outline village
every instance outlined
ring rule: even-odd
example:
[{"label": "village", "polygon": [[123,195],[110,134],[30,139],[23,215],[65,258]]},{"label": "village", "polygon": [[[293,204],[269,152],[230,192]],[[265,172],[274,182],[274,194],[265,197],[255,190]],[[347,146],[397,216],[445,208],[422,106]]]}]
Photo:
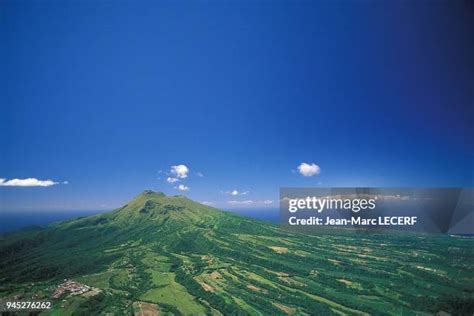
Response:
[{"label": "village", "polygon": [[64,282],[59,285],[58,286],[54,291],[51,297],[56,299],[60,297],[65,293],[69,291],[71,295],[77,295],[85,293],[92,289],[88,286],[84,284],[71,280],[69,280],[65,279]]}]

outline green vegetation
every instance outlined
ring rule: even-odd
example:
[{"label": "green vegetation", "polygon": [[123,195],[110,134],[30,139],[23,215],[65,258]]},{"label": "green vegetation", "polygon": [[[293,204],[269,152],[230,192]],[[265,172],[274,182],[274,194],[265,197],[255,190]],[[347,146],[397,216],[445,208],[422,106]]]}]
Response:
[{"label": "green vegetation", "polygon": [[197,203],[183,197],[169,197],[159,193],[145,191],[125,206],[109,213],[54,224],[39,230],[10,233],[0,238],[0,298],[7,299],[19,294],[26,299],[34,295],[50,296],[54,288],[67,277],[101,290],[98,294],[68,295],[54,301],[54,309],[43,314],[55,315],[126,314],[155,313],[175,315],[309,315],[352,315],[433,314],[442,311],[457,315],[474,313],[474,239],[443,235],[363,233],[341,230],[329,230],[317,235],[313,233],[304,234],[292,232],[271,224],[227,213]]}]

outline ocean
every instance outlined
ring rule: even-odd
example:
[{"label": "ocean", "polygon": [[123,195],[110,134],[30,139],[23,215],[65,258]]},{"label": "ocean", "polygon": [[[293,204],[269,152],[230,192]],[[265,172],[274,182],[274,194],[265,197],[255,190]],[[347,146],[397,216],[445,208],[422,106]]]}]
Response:
[{"label": "ocean", "polygon": [[28,211],[8,212],[0,211],[0,233],[8,232],[24,228],[30,226],[43,226],[54,222],[67,220],[70,219],[97,214],[106,211],[89,210],[85,211]]}]

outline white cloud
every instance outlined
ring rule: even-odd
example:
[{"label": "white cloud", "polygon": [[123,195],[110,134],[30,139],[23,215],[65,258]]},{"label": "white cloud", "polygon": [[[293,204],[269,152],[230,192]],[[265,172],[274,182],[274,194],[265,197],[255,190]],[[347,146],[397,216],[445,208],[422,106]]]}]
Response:
[{"label": "white cloud", "polygon": [[[0,179],[0,186],[24,187],[47,187],[52,186],[58,184],[58,182],[55,182],[51,180],[39,180],[35,178],[17,179],[5,180],[7,179],[1,178]],[[65,181],[66,185],[67,181]]]},{"label": "white cloud", "polygon": [[63,181],[63,184],[69,184],[69,182],[67,181]]},{"label": "white cloud", "polygon": [[241,191],[234,189],[234,190],[223,192],[226,194],[227,194],[234,196],[243,195],[247,195],[251,192],[247,191]]},{"label": "white cloud", "polygon": [[211,206],[215,204],[216,203],[209,201],[203,201],[200,203],[206,205]]},{"label": "white cloud", "polygon": [[171,166],[171,170],[170,171],[175,177],[180,179],[184,179],[188,177],[189,170],[187,166],[182,164],[178,165]]},{"label": "white cloud", "polygon": [[204,177],[204,174],[200,172],[198,172],[195,174],[199,177]]},{"label": "white cloud", "polygon": [[190,188],[187,186],[183,184],[181,184],[176,187],[174,188],[179,190],[182,191],[189,191]]},{"label": "white cloud", "polygon": [[230,200],[232,201],[227,201],[228,204],[237,205],[266,205],[271,204],[274,202],[271,200],[242,200],[244,201]]},{"label": "white cloud", "polygon": [[319,166],[313,163],[309,164],[304,162],[297,167],[299,173],[304,176],[306,177],[310,177],[320,173],[321,170]]},{"label": "white cloud", "polygon": [[166,181],[169,183],[174,183],[178,181],[179,181],[179,179],[172,177],[168,177]]}]

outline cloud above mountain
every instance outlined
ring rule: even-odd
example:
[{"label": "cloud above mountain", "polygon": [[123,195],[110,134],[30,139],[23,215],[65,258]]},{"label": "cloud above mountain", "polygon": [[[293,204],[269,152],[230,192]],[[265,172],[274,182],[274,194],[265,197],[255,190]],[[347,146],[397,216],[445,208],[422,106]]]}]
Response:
[{"label": "cloud above mountain", "polygon": [[[186,165],[182,164],[177,164],[179,165],[172,165],[170,169],[169,173],[167,173],[168,177],[166,178],[166,182],[170,184],[173,184],[180,181],[185,179],[188,178],[189,170],[189,169]],[[187,187],[183,185],[181,186],[174,187],[177,189],[180,187],[184,188]]]},{"label": "cloud above mountain", "polygon": [[299,173],[305,177],[311,177],[320,173],[321,169],[317,164],[313,163],[308,163],[302,162],[297,168]]},{"label": "cloud above mountain", "polygon": [[234,205],[266,205],[271,204],[274,202],[271,200],[247,200],[239,201],[235,200],[231,200],[226,202],[229,204]]},{"label": "cloud above mountain", "polygon": [[249,191],[240,191],[236,189],[232,190],[226,191],[223,193],[234,196],[245,195],[247,195],[251,192]]},{"label": "cloud above mountain", "polygon": [[186,165],[182,164],[178,164],[180,165],[175,165],[171,166],[171,170],[170,171],[173,176],[174,174],[174,177],[180,179],[184,179],[188,177],[189,169]]},{"label": "cloud above mountain", "polygon": [[[16,179],[7,180],[4,178],[0,178],[0,186],[19,187],[47,187],[59,184],[59,182],[57,182],[50,180],[41,180],[34,178],[19,179],[15,178]],[[62,183],[66,184],[69,182],[65,181]]]},{"label": "cloud above mountain", "polygon": [[175,188],[181,191],[189,191],[190,188],[187,186],[183,184],[181,184],[176,187]]},{"label": "cloud above mountain", "polygon": [[179,179],[172,177],[168,177],[166,181],[169,183],[174,183],[178,181],[179,181]]}]

